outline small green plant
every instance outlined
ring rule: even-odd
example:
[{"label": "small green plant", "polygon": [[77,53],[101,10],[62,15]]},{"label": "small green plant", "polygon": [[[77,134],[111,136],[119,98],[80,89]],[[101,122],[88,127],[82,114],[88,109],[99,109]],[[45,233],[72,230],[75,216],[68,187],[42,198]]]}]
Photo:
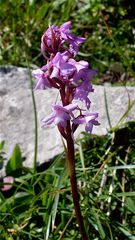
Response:
[{"label": "small green plant", "polygon": [[[135,218],[134,220],[135,212],[134,206],[135,204],[135,174],[134,176],[135,168],[134,164],[135,160],[135,143],[134,139],[135,129],[135,122],[130,122],[118,130],[101,137],[84,133],[78,138],[78,150],[76,153],[76,167],[78,183],[78,188],[80,196],[80,202],[86,228],[89,235],[89,239],[106,239],[111,240],[126,239],[134,239],[135,235],[134,228]],[[34,176],[31,170],[22,168],[22,172],[20,176],[14,177],[14,181],[12,189],[0,193],[0,231],[2,240],[9,239],[19,240],[32,239],[81,239],[78,232],[78,226],[76,225],[69,179],[67,174],[64,153],[54,159],[48,164],[44,164],[37,168],[37,172]],[[14,150],[10,159],[13,159],[16,150]]]}]

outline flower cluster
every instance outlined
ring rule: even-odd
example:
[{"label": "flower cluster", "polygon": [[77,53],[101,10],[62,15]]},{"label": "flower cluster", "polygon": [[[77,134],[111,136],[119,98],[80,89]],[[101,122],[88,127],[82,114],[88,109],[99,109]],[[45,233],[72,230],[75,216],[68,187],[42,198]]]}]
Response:
[{"label": "flower cluster", "polygon": [[[93,125],[99,125],[98,120],[97,122],[98,113],[89,113],[90,106],[91,102],[89,98],[89,93],[94,91],[91,83],[91,79],[96,75],[96,70],[89,69],[89,65],[88,62],[82,60],[77,62],[74,57],[78,54],[79,47],[85,40],[85,38],[74,36],[70,31],[71,23],[70,21],[63,24],[59,27],[52,25],[47,30],[43,35],[41,39],[41,52],[47,61],[46,65],[44,65],[41,69],[33,70],[32,75],[38,80],[35,89],[40,89],[55,88],[59,91],[62,105],[54,104],[52,106],[52,113],[47,117],[43,119],[43,126],[49,125],[53,123],[58,126],[59,131],[61,132],[62,136],[66,138],[66,131],[67,121],[72,121],[72,132],[74,132],[80,124],[85,124],[85,130],[91,133]],[[79,108],[79,107],[76,103],[76,98],[85,103],[85,111]],[[78,111],[78,115],[74,114]]]}]

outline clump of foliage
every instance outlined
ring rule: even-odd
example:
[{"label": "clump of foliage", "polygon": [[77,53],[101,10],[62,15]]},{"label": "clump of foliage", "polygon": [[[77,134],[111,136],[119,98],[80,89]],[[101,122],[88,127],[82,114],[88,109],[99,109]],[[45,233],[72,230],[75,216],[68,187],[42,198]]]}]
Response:
[{"label": "clump of foliage", "polygon": [[[135,129],[135,122],[130,122],[121,128],[109,133],[105,136],[90,135],[85,133],[78,139],[78,152],[76,152],[76,165],[78,184],[78,188],[80,195],[80,202],[83,215],[85,221],[85,225],[89,234],[89,239],[106,239],[110,240],[129,239],[134,239],[135,234],[134,230],[135,216],[135,195],[134,191],[135,187],[134,163],[135,159],[135,143],[134,139]],[[20,164],[21,158],[21,153],[17,145],[8,163],[6,170],[8,174],[14,177],[14,183],[12,189],[0,192],[0,231],[2,240],[9,239],[19,239],[23,240],[28,239],[80,239],[78,228],[76,224],[70,187],[70,182],[67,174],[65,162],[65,157],[63,153],[54,159],[48,164],[45,163],[37,168],[37,173],[33,174],[31,169],[27,169],[23,167],[23,163]],[[20,169],[20,175],[18,175],[18,169]]]}]

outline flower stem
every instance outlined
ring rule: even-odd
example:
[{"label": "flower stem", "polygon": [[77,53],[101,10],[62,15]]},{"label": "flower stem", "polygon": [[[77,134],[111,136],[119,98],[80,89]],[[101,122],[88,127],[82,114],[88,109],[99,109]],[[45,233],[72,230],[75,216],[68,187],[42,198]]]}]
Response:
[{"label": "flower stem", "polygon": [[34,92],[33,88],[32,77],[30,69],[29,63],[27,60],[27,64],[29,73],[30,82],[31,94],[33,106],[34,116],[34,122],[35,126],[33,127],[35,127],[34,132],[35,134],[34,139],[35,137],[34,142],[34,154],[33,169],[33,173],[35,174],[37,170],[37,163],[38,147],[38,125],[37,114],[37,110],[35,98]]},{"label": "flower stem", "polygon": [[67,160],[69,173],[71,186],[73,199],[75,211],[77,220],[79,227],[80,232],[82,237],[82,240],[88,240],[88,237],[87,237],[84,225],[83,220],[81,213],[79,202],[79,196],[77,188],[77,182],[75,168],[75,164],[74,147],[74,142],[71,133],[70,121],[67,121],[67,129],[66,127],[67,135]]}]

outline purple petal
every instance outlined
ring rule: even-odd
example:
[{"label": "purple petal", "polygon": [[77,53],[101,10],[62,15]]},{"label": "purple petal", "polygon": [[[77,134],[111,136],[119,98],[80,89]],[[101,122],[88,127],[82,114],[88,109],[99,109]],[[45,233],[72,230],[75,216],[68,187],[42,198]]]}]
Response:
[{"label": "purple petal", "polygon": [[85,124],[83,123],[87,124],[85,125],[85,129],[86,131],[91,133],[93,128],[93,125],[99,125],[99,122],[95,119],[98,117],[98,113],[88,113],[85,115],[81,115],[74,119],[73,118],[73,123],[77,125],[81,124]]},{"label": "purple petal", "polygon": [[58,68],[54,66],[53,69],[52,74],[51,72],[50,78],[59,78],[59,69]]},{"label": "purple petal", "polygon": [[33,70],[32,72],[32,76],[36,78],[37,80],[38,78],[38,81],[36,85],[35,90],[39,89],[43,89],[41,90],[48,88],[50,88],[51,87],[49,82],[48,79],[47,74],[40,69],[36,69],[38,70]]},{"label": "purple petal", "polygon": [[90,132],[91,134],[93,127],[93,125],[91,121],[88,125],[87,123],[85,127],[86,132]]},{"label": "purple petal", "polygon": [[66,22],[60,26],[60,30],[62,37],[67,38],[65,34],[63,33],[69,33],[69,30],[71,26],[71,21],[67,21],[69,22]]},{"label": "purple petal", "polygon": [[52,113],[47,117],[42,120],[43,124],[42,126],[44,127],[45,125],[49,125],[53,123],[56,125],[59,125],[63,127],[64,128],[66,127],[67,123],[67,121],[71,119],[72,114],[72,110],[73,111],[77,108],[77,104],[70,104],[64,107],[59,105],[54,104],[53,106],[52,104]]},{"label": "purple petal", "polygon": [[78,108],[78,105],[75,103],[71,103],[73,104],[70,104],[64,107],[68,112],[71,112]]}]

